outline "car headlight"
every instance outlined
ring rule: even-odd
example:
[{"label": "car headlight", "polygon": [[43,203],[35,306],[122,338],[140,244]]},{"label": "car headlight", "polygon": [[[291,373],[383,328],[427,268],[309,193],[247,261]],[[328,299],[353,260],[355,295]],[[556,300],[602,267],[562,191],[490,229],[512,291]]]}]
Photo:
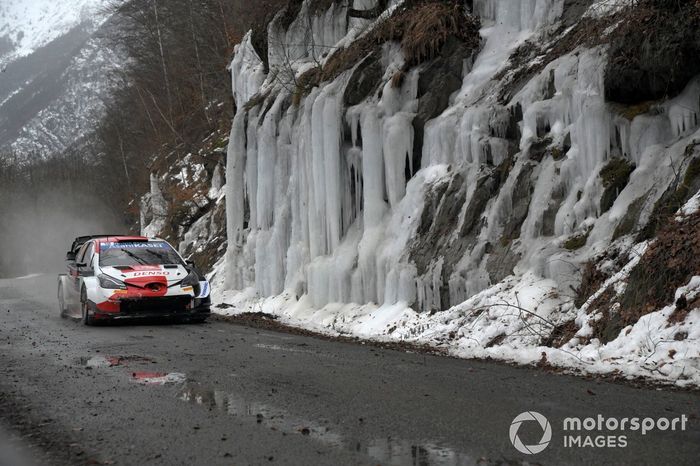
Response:
[{"label": "car headlight", "polygon": [[200,285],[199,276],[196,271],[190,270],[187,276],[183,279],[181,283],[180,283],[182,287],[190,286],[193,288],[194,296],[199,295],[200,291]]},{"label": "car headlight", "polygon": [[198,286],[199,284],[199,277],[197,273],[193,270],[191,270],[188,274],[181,282],[181,286]]},{"label": "car headlight", "polygon": [[117,289],[126,290],[127,288],[126,284],[118,280],[103,274],[99,274],[98,278],[100,286],[104,289]]}]

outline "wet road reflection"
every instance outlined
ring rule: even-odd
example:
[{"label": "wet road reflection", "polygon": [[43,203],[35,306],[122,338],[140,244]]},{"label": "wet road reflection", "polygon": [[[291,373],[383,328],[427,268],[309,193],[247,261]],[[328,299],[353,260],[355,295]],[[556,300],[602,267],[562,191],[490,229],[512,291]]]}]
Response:
[{"label": "wet road reflection", "polygon": [[368,456],[384,465],[443,466],[458,466],[482,464],[467,454],[431,441],[423,442],[416,442],[394,437],[373,439],[369,441],[354,440],[346,437],[324,420],[320,421],[296,417],[284,410],[269,404],[245,399],[237,394],[208,388],[197,384],[191,383],[186,385],[179,395],[180,400],[198,405],[210,410],[241,417],[249,417],[263,426],[289,434],[304,435],[337,448],[347,449]]}]

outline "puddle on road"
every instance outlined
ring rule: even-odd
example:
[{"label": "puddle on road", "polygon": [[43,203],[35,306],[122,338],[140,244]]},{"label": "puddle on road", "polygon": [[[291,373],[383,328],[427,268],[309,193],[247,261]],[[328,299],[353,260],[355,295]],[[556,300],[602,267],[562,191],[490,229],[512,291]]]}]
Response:
[{"label": "puddle on road", "polygon": [[306,349],[302,349],[285,346],[275,345],[277,344],[271,344],[257,343],[253,347],[264,349],[294,353],[301,353],[312,354],[316,355],[325,356],[324,354],[314,351]]},{"label": "puddle on road", "polygon": [[153,363],[156,362],[149,358],[140,356],[100,356],[86,357],[79,358],[79,363],[91,368],[110,367],[127,365],[131,362]]},{"label": "puddle on road", "polygon": [[134,382],[146,385],[159,385],[185,383],[186,379],[186,375],[181,373],[175,372],[168,373],[160,372],[151,372],[142,371],[138,372],[132,372],[131,377]]},{"label": "puddle on road", "polygon": [[188,384],[180,394],[179,399],[194,404],[230,415],[255,419],[257,423],[269,428],[290,434],[304,435],[331,446],[364,454],[386,465],[441,466],[459,466],[479,464],[474,458],[457,450],[440,445],[434,442],[424,442],[418,443],[394,437],[376,439],[364,442],[347,438],[331,429],[326,423],[295,417],[283,410],[268,404],[247,400],[235,394],[217,390],[210,390],[195,384]]},{"label": "puddle on road", "polygon": [[[131,363],[140,364],[148,363],[155,364],[153,359],[146,357],[133,355],[131,356],[105,356],[100,355],[91,357],[83,357],[78,359],[78,363],[90,369],[99,368],[106,368],[118,366],[128,367]],[[143,385],[156,386],[170,384],[178,384],[186,382],[186,375],[178,372],[135,371],[130,372],[130,380]]]}]

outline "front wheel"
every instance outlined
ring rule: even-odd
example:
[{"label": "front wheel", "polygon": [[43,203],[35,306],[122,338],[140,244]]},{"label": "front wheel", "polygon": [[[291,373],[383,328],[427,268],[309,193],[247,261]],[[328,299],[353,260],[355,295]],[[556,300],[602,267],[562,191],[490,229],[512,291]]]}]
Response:
[{"label": "front wheel", "polygon": [[82,321],[84,325],[89,326],[93,324],[93,317],[89,313],[89,305],[86,291],[83,287],[81,294],[81,313]]}]

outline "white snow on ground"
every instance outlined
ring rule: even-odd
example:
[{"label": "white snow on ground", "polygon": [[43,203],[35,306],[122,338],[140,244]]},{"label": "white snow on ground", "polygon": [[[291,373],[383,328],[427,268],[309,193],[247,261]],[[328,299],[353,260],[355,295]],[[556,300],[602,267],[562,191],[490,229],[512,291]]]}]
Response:
[{"label": "white snow on ground", "polygon": [[636,2],[636,0],[597,0],[590,5],[584,16],[589,17],[596,17],[613,14],[619,11],[623,8]]},{"label": "white snow on ground", "polygon": [[[700,309],[692,310],[682,323],[669,323],[668,318],[676,308],[674,304],[642,317],[636,324],[626,327],[615,340],[603,345],[597,338],[581,345],[579,339],[591,331],[586,324],[573,339],[559,349],[541,346],[536,342],[552,328],[544,319],[556,316],[556,323],[575,312],[571,304],[565,310],[551,283],[531,275],[510,279],[477,295],[465,302],[446,311],[433,313],[417,313],[402,303],[381,305],[329,304],[319,309],[313,307],[307,296],[297,297],[288,292],[273,297],[261,298],[252,287],[242,291],[222,291],[223,270],[221,262],[212,275],[214,312],[224,315],[258,312],[278,316],[283,324],[331,335],[344,335],[380,341],[395,341],[425,344],[460,358],[487,358],[524,365],[535,365],[545,359],[547,363],[573,373],[614,375],[631,379],[641,377],[682,387],[700,385]],[[690,302],[700,295],[700,276],[696,276],[685,286],[676,290],[676,298],[685,295]],[[623,280],[638,260],[637,256],[609,282]],[[508,339],[489,347],[489,342],[502,335],[508,335]],[[577,321],[590,319],[583,309],[578,313]],[[680,342],[675,336],[684,333],[688,335]],[[530,314],[528,309],[536,309],[539,318]]]},{"label": "white snow on ground", "polygon": [[679,214],[676,218],[678,220],[685,216],[690,215],[700,210],[700,190],[680,209]]}]

